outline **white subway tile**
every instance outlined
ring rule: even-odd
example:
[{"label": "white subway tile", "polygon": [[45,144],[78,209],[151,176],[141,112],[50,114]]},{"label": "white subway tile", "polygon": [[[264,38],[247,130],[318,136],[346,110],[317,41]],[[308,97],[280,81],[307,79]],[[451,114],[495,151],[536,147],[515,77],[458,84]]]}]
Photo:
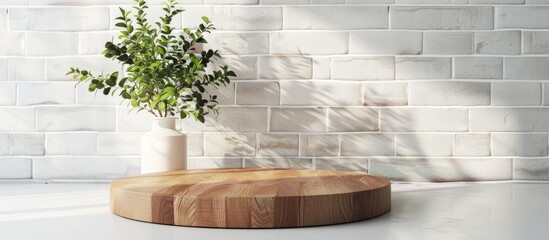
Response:
[{"label": "white subway tile", "polygon": [[141,139],[142,133],[126,133],[111,132],[107,133],[97,133],[97,151],[98,155],[135,155],[139,155],[141,152]]},{"label": "white subway tile", "polygon": [[345,54],[349,52],[349,33],[345,32],[274,32],[270,34],[271,50],[271,54],[297,54],[304,55],[315,54],[319,55],[336,54]]},{"label": "white subway tile", "polygon": [[204,151],[204,155],[208,157],[220,157],[243,156],[256,156],[256,138],[255,134],[245,133],[205,133]]},{"label": "white subway tile", "polygon": [[225,86],[221,85],[222,86],[218,86],[210,85],[205,87],[207,94],[203,95],[206,97],[213,96],[213,95],[217,96],[217,100],[219,105],[234,105],[235,101],[235,83],[230,83]]},{"label": "white subway tile", "polygon": [[67,105],[75,103],[75,85],[71,83],[19,83],[17,89],[17,105],[40,105],[63,104],[67,104]]},{"label": "white subway tile", "polygon": [[492,105],[499,106],[538,106],[542,104],[542,84],[533,82],[496,82],[492,84]]},{"label": "white subway tile", "polygon": [[482,5],[487,4],[493,4],[497,5],[502,4],[524,4],[526,0],[471,0],[471,4],[478,4]]},{"label": "white subway tile", "polygon": [[548,54],[549,52],[549,32],[545,31],[523,31],[523,50],[525,54]]},{"label": "white subway tile", "polygon": [[352,4],[391,4],[395,2],[395,0],[347,0],[347,3]]},{"label": "white subway tile", "polygon": [[204,154],[204,134],[202,133],[189,133],[191,134],[186,134],[187,136],[187,156],[190,157],[194,157],[203,156]]},{"label": "white subway tile", "polygon": [[27,55],[36,56],[47,56],[70,55],[74,55],[78,54],[78,35],[75,33],[58,33],[36,32],[30,32],[26,34],[27,40]]},{"label": "white subway tile", "polygon": [[547,167],[549,164],[549,158],[513,158],[513,180],[549,180],[549,172],[547,171]]},{"label": "white subway tile", "polygon": [[549,68],[545,67],[549,65],[549,57],[506,57],[504,61],[505,61],[505,70],[504,79],[523,79],[544,80],[549,79]]},{"label": "white subway tile", "polygon": [[116,111],[117,117],[117,127],[118,131],[123,132],[141,132],[150,131],[152,124],[152,118],[154,117],[151,113],[144,111],[137,112],[134,108],[131,112],[129,108],[122,107],[118,107]]},{"label": "white subway tile", "polygon": [[469,0],[396,0],[396,3],[399,4],[468,4],[469,2]]},{"label": "white subway tile", "polygon": [[187,6],[186,11],[183,15],[183,23],[185,27],[195,27],[202,23],[201,16],[208,16],[215,25],[216,28],[222,30],[240,30],[244,31],[263,30],[278,30],[282,29],[282,7],[275,7],[255,6],[251,7],[229,6]]},{"label": "white subway tile", "polygon": [[453,155],[453,142],[454,134],[396,134],[396,154],[399,156],[426,156],[449,157]]},{"label": "white subway tile", "polygon": [[0,81],[7,81],[8,79],[8,58],[0,58]]},{"label": "white subway tile", "polygon": [[335,170],[340,171],[349,171],[356,172],[367,173],[368,169],[368,158],[341,158],[337,158],[317,158],[316,160],[315,169]]},{"label": "white subway tile", "polygon": [[41,81],[45,80],[45,74],[46,70],[45,59],[27,58],[8,58],[8,80],[13,81]]},{"label": "white subway tile", "polygon": [[259,134],[259,155],[264,156],[297,156],[298,152],[299,138],[297,134]]},{"label": "white subway tile", "polygon": [[516,54],[520,54],[521,50],[521,35],[520,31],[485,31],[481,32],[475,32],[475,53],[480,54],[507,55]]},{"label": "white subway tile", "polygon": [[223,56],[223,58],[215,60],[215,62],[208,68],[218,69],[222,65],[227,65],[230,69],[236,73],[237,77],[231,78],[231,80],[244,80],[257,79],[258,73],[258,58],[254,56]]},{"label": "white subway tile", "polygon": [[549,105],[549,84],[547,83],[543,83],[543,105],[545,106]]},{"label": "white subway tile", "polygon": [[496,6],[495,9],[495,16],[496,28],[524,28],[528,29],[545,28],[549,28],[549,7],[541,6]]},{"label": "white subway tile", "polygon": [[396,69],[395,74],[396,79],[403,79],[407,80],[412,79],[446,79],[451,78],[452,71],[451,64],[451,58],[443,57],[396,57],[395,61],[396,65]]},{"label": "white subway tile", "polygon": [[33,178],[36,179],[112,179],[127,176],[140,174],[140,157],[107,157],[103,156],[99,157],[83,156],[78,157],[74,156],[66,157],[60,156],[58,157],[45,157],[33,159]]},{"label": "white subway tile", "polygon": [[[136,4],[134,0],[29,0],[29,5],[52,5],[83,6],[106,5],[134,5]],[[147,4],[152,5],[159,5],[164,4],[163,0],[147,0]],[[203,0],[187,0],[182,4],[202,4]]]},{"label": "white subway tile", "polygon": [[309,156],[313,157],[320,156],[335,156],[339,155],[339,136],[336,134],[325,135],[323,134],[301,134],[299,142],[299,152],[300,156]]},{"label": "white subway tile", "polygon": [[525,156],[529,157],[544,156],[548,155],[548,134],[508,134],[498,133],[496,134],[492,134],[493,154],[495,156]]},{"label": "white subway tile", "polygon": [[379,130],[379,114],[378,109],[374,109],[362,107],[347,108],[339,107],[335,108],[333,107],[328,109],[328,131],[333,132],[352,132],[371,131],[375,131]]},{"label": "white subway tile", "polygon": [[382,176],[395,181],[434,181],[438,182],[457,181],[481,181],[512,180],[512,159],[508,158],[408,158],[400,159],[378,158],[376,159],[370,159],[369,174],[377,176]]},{"label": "white subway tile", "polygon": [[404,82],[365,82],[363,85],[363,105],[368,106],[399,106],[408,105],[408,83]]},{"label": "white subway tile", "polygon": [[454,156],[491,156],[491,140],[490,134],[456,134],[454,138]]},{"label": "white subway tile", "polygon": [[56,31],[82,31],[105,30],[109,29],[109,8],[101,7],[86,8],[78,7],[69,8],[63,7],[57,8],[14,8],[10,9],[9,19],[10,29],[15,30]]},{"label": "white subway tile", "polygon": [[97,133],[47,133],[46,136],[46,155],[97,155]]},{"label": "white subway tile", "polygon": [[410,83],[410,105],[423,106],[465,106],[486,105],[490,105],[491,87],[489,82],[437,81],[416,81]]},{"label": "white subway tile", "polygon": [[16,84],[14,83],[0,83],[0,105],[6,106],[15,105],[16,103]]},{"label": "white subway tile", "polygon": [[314,57],[312,61],[313,75],[313,79],[330,79],[331,75],[331,58],[329,57]]},{"label": "white subway tile", "polygon": [[[349,52],[353,54],[385,54],[408,55],[414,55],[421,54],[423,49],[423,35],[421,32],[407,31],[355,31],[350,33],[350,48]],[[406,42],[402,40],[406,38]]]},{"label": "white subway tile", "polygon": [[389,28],[389,12],[387,6],[284,6],[284,29],[332,29],[336,30],[349,29]]},{"label": "white subway tile", "polygon": [[[26,43],[25,33],[21,32],[12,32],[2,31],[0,34],[0,40],[3,44],[0,45],[0,55],[17,56],[21,56],[25,55],[25,51]],[[0,15],[0,24],[2,24],[1,21],[1,12]],[[1,27],[0,25],[0,29],[2,29]]]},{"label": "white subway tile", "polygon": [[394,57],[386,57],[342,57],[332,58],[332,79],[351,80],[393,80],[395,77],[395,61]]},{"label": "white subway tile", "polygon": [[37,107],[36,111],[37,119],[36,127],[38,131],[45,131],[49,132],[54,131],[114,131],[116,127],[116,110],[112,107],[84,107],[53,106],[49,107]]},{"label": "white subway tile", "polygon": [[325,132],[327,127],[326,116],[326,108],[315,107],[317,108],[271,108],[270,128],[269,128],[271,132]]},{"label": "white subway tile", "polygon": [[[310,4],[345,4],[346,2],[346,0],[311,0]],[[384,0],[382,0],[380,0],[382,1]],[[386,1],[388,0],[385,0]]]},{"label": "white subway tile", "polygon": [[493,7],[481,7],[459,6],[393,6],[391,9],[391,28],[396,29],[440,30],[473,30],[492,29],[494,25],[494,14]]},{"label": "white subway tile", "polygon": [[9,155],[10,151],[10,134],[4,133],[0,133],[0,156]]},{"label": "white subway tile", "polygon": [[549,4],[549,1],[547,0],[526,0],[526,3],[529,4]]},{"label": "white subway tile", "polygon": [[78,34],[78,50],[80,54],[88,55],[92,55],[101,54],[105,50],[105,46],[106,42],[111,42],[114,38],[115,42],[119,33],[115,32],[82,32]]},{"label": "white subway tile", "polygon": [[543,108],[479,108],[470,110],[470,121],[471,131],[478,132],[499,132],[503,131],[508,132],[534,132],[539,131],[544,132],[549,131],[549,122],[545,120],[549,119],[549,109]]},{"label": "white subway tile", "polygon": [[384,108],[380,110],[380,130],[383,131],[408,132],[421,132],[425,131],[432,132],[456,132],[467,131],[469,127],[468,126],[469,115],[467,109],[459,108]]},{"label": "white subway tile", "polygon": [[12,157],[0,157],[0,179],[30,179],[32,176],[32,158]]},{"label": "white subway tile", "polygon": [[473,54],[473,33],[463,33],[441,32],[424,32],[424,41],[423,54],[431,54],[454,55]]},{"label": "white subway tile", "polygon": [[0,0],[0,5],[28,5],[28,0]]},{"label": "white subway tile", "polygon": [[39,134],[35,133],[23,134],[17,133],[10,135],[10,155],[15,155],[36,156],[45,154],[45,134]]},{"label": "white subway tile", "polygon": [[208,49],[218,49],[220,54],[232,54],[236,55],[245,54],[265,54],[269,53],[269,33],[237,32],[213,32],[211,35],[207,36],[208,43],[205,47]]},{"label": "white subway tile", "polygon": [[1,107],[0,107],[0,132],[31,132],[35,130],[35,109],[26,107],[26,108]]},{"label": "white subway tile", "polygon": [[501,79],[503,76],[503,59],[498,57],[455,57],[455,78],[464,79]]},{"label": "white subway tile", "polygon": [[395,156],[395,134],[346,134],[341,136],[341,156]]},{"label": "white subway tile", "polygon": [[182,123],[182,130],[185,132],[205,131],[224,132],[262,132],[267,131],[268,124],[267,119],[267,108],[263,107],[221,107],[219,115],[213,114],[206,115],[205,124],[199,123],[192,118],[183,120]]},{"label": "white subway tile", "polygon": [[240,158],[189,158],[187,164],[188,169],[201,169],[222,168],[242,168],[242,159]]},{"label": "white subway tile", "polygon": [[260,4],[265,5],[306,5],[310,3],[310,0],[261,0],[260,3]]},{"label": "white subway tile", "polygon": [[8,27],[8,9],[6,8],[0,8],[0,30],[6,30]]},{"label": "white subway tile", "polygon": [[312,159],[306,158],[284,158],[245,158],[245,168],[280,168],[301,169],[312,169]]},{"label": "white subway tile", "polygon": [[327,106],[358,106],[362,105],[361,83],[357,83],[317,81],[282,81],[280,84],[281,105],[304,105]]},{"label": "white subway tile", "polygon": [[[89,6],[98,5],[124,5],[135,4],[135,1],[131,0],[28,0],[30,5],[66,5],[70,6],[91,5]],[[147,1],[148,4],[159,4],[154,1]]]},{"label": "white subway tile", "polygon": [[259,58],[259,78],[266,79],[310,79],[312,76],[312,60],[310,57],[292,56],[263,56]]},{"label": "white subway tile", "polygon": [[236,4],[241,5],[258,4],[259,2],[259,0],[204,0],[204,4],[209,5],[225,5]]},{"label": "white subway tile", "polygon": [[238,82],[236,90],[236,105],[279,105],[280,99],[280,87],[278,82]]}]

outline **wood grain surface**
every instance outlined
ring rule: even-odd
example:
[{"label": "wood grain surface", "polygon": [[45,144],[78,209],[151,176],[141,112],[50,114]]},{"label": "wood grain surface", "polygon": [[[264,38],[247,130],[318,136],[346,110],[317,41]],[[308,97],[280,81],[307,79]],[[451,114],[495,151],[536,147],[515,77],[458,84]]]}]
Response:
[{"label": "wood grain surface", "polygon": [[186,226],[226,228],[276,228],[324,225],[357,221],[379,216],[390,210],[391,202],[390,182],[381,178],[358,173],[324,170],[258,169],[205,169],[203,170],[186,170],[142,175],[114,180],[111,185],[110,207],[113,213],[128,218],[141,221],[164,224]]}]

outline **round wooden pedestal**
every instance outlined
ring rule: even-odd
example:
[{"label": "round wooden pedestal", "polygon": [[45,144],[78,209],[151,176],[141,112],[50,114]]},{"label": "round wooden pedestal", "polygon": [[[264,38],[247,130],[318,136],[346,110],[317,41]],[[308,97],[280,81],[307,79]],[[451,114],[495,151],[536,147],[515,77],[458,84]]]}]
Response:
[{"label": "round wooden pedestal", "polygon": [[110,206],[113,213],[128,218],[148,222],[173,225],[224,228],[279,228],[324,225],[358,221],[382,215],[390,210],[391,202],[390,182],[381,178],[358,173],[323,170],[253,169],[209,169],[205,170],[188,170],[142,175],[112,181],[111,188]]}]

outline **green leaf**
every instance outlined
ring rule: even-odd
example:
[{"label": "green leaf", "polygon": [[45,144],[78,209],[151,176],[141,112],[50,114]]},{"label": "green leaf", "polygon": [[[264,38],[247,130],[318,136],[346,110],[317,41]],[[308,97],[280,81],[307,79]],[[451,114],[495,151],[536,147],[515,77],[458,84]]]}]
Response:
[{"label": "green leaf", "polygon": [[202,123],[205,123],[205,119],[203,115],[198,115],[197,118],[198,121]]},{"label": "green leaf", "polygon": [[94,92],[95,91],[97,87],[96,88],[96,84],[92,83],[88,86],[88,91],[90,92]]},{"label": "green leaf", "polygon": [[165,111],[166,107],[166,105],[162,100],[160,103],[159,101],[158,108],[160,111]]},{"label": "green leaf", "polygon": [[203,21],[207,24],[211,23],[210,22],[209,18],[205,16],[203,16],[201,17]]},{"label": "green leaf", "polygon": [[164,94],[168,93],[173,94],[177,91],[176,90],[174,87],[169,86],[169,87],[164,88],[163,93],[166,93]]},{"label": "green leaf", "polygon": [[123,87],[128,78],[123,78],[119,81],[118,85],[119,87]]},{"label": "green leaf", "polygon": [[116,22],[115,26],[123,28],[127,28],[127,25],[125,23],[121,22],[117,23]]},{"label": "green leaf", "polygon": [[[156,49],[156,51],[160,53],[161,55],[165,55],[166,53],[166,49],[164,47],[158,46]],[[159,63],[158,65],[160,65]]]},{"label": "green leaf", "polygon": [[103,89],[103,93],[104,95],[108,95],[110,93],[111,89],[111,87],[108,87]]},{"label": "green leaf", "polygon": [[123,97],[121,98],[127,99],[131,99],[131,98],[130,94],[126,91],[122,91],[120,95],[121,96]]},{"label": "green leaf", "polygon": [[227,76],[237,77],[237,75],[232,71],[228,71],[227,74]]}]

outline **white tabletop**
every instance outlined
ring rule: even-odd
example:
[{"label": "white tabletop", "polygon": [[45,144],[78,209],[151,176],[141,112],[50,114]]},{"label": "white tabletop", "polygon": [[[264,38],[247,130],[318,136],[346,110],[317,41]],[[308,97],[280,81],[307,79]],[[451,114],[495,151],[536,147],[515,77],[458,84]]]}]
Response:
[{"label": "white tabletop", "polygon": [[249,239],[258,240],[281,239],[347,239],[389,239],[393,240],[406,239],[435,239],[439,240],[464,239],[549,239],[549,184],[517,182],[502,182],[500,183],[399,183],[393,184],[392,209],[388,214],[369,220],[354,223],[319,227],[259,230],[194,228],[149,224],[121,218],[110,213],[108,205],[108,184],[0,184],[0,239],[24,240],[28,239],[107,240],[154,240],[235,239],[242,240]]}]

